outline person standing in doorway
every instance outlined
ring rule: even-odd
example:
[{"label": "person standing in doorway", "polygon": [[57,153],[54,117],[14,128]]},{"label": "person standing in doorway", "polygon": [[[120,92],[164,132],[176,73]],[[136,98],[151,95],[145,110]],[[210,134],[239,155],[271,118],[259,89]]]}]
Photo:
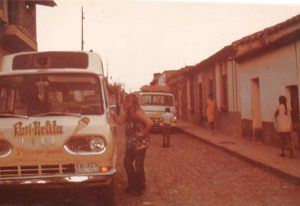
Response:
[{"label": "person standing in doorway", "polygon": [[170,112],[170,108],[166,108],[165,111],[162,116],[163,122],[163,142],[162,146],[163,148],[170,147],[170,142],[171,126],[171,122],[174,117],[174,115]]},{"label": "person standing in doorway", "polygon": [[125,112],[118,116],[112,116],[116,123],[120,124],[125,123],[126,142],[126,146],[124,159],[123,163],[127,176],[128,186],[124,191],[128,193],[137,196],[141,195],[145,189],[145,175],[144,164],[146,151],[149,146],[150,142],[150,138],[148,133],[153,124],[151,120],[145,114],[141,107],[140,108],[138,97],[134,94],[130,94],[125,97]]},{"label": "person standing in doorway", "polygon": [[274,115],[277,126],[276,128],[280,138],[281,147],[281,151],[280,156],[283,157],[285,156],[285,151],[286,147],[288,147],[289,153],[289,157],[294,159],[294,155],[292,147],[291,137],[292,127],[291,111],[292,110],[287,107],[287,100],[285,96],[280,96],[279,99],[279,105],[276,110]]},{"label": "person standing in doorway", "polygon": [[215,127],[214,129],[215,124],[214,126],[216,112],[217,108],[216,103],[214,99],[214,96],[211,94],[208,95],[207,106],[206,113],[209,126],[212,136],[215,132]]}]

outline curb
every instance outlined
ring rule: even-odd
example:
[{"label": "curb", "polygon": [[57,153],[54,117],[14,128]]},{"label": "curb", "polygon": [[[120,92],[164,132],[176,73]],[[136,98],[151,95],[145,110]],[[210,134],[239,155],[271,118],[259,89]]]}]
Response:
[{"label": "curb", "polygon": [[207,140],[206,139],[191,133],[179,127],[177,127],[177,130],[181,132],[196,138],[203,142],[221,150],[228,154],[236,156],[239,159],[259,168],[265,170],[263,171],[269,172],[279,177],[288,181],[293,184],[300,186],[300,177],[296,176],[279,169],[272,166],[256,160],[245,155],[239,153],[235,151],[229,149],[220,145],[215,144]]}]

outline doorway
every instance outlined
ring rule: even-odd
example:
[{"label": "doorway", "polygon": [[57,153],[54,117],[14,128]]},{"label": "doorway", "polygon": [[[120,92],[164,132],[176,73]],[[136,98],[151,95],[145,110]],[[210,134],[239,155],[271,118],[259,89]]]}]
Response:
[{"label": "doorway", "polygon": [[290,104],[292,111],[291,115],[293,124],[295,129],[299,130],[300,128],[296,128],[300,126],[298,126],[300,121],[299,116],[299,99],[298,86],[294,85],[293,86],[289,86],[288,89],[290,97]]},{"label": "doorway", "polygon": [[252,121],[252,134],[254,139],[262,140],[262,129],[261,110],[260,89],[260,86],[259,79],[257,78],[251,80],[251,103]]}]

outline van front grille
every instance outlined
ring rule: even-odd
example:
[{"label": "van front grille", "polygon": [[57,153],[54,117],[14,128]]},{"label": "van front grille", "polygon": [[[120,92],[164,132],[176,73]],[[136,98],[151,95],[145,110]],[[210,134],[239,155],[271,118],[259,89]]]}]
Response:
[{"label": "van front grille", "polygon": [[17,177],[30,176],[49,175],[54,174],[52,175],[59,174],[70,174],[75,173],[75,165],[73,164],[56,164],[54,165],[32,165],[12,166],[4,166],[0,167],[0,178],[3,177]]},{"label": "van front grille", "polygon": [[162,122],[162,119],[158,117],[157,118],[155,117],[150,117],[150,119],[151,119],[153,123]]}]

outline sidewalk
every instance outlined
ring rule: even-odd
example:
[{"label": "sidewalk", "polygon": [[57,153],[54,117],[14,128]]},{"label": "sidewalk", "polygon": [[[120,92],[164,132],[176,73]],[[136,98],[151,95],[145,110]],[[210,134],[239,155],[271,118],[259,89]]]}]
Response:
[{"label": "sidewalk", "polygon": [[257,141],[253,141],[245,138],[239,137],[231,137],[231,136],[216,132],[214,135],[211,135],[209,130],[207,128],[180,120],[178,120],[177,125],[178,129],[183,132],[193,136],[199,138],[205,142],[215,146],[224,150],[225,151],[235,155],[240,158],[271,172],[275,174],[285,178],[299,185],[300,185],[300,156],[299,151],[296,151],[296,155],[295,159],[291,159],[288,157],[279,157],[280,149],[275,147],[270,146]]}]

